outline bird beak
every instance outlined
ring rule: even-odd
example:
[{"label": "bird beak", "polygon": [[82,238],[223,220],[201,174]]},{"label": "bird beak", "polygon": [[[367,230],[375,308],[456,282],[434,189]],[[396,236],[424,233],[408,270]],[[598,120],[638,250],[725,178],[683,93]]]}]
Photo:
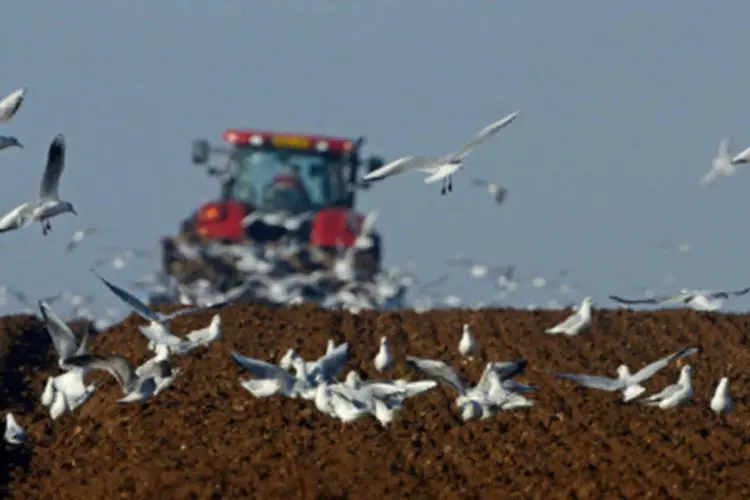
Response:
[{"label": "bird beak", "polygon": [[77,216],[78,215],[75,209],[73,208],[71,208],[71,212],[75,215]]},{"label": "bird beak", "polygon": [[23,149],[24,148],[23,144],[22,144],[19,142],[16,143],[16,144],[18,147]]}]

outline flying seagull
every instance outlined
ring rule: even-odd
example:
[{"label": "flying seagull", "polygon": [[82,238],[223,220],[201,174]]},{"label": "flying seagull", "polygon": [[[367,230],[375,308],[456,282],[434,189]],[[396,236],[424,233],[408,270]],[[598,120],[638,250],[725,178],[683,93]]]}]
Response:
[{"label": "flying seagull", "polygon": [[90,236],[101,233],[101,229],[94,227],[88,227],[83,229],[75,231],[71,236],[71,237],[65,248],[67,252],[71,252],[77,248],[84,240]]},{"label": "flying seagull", "polygon": [[463,167],[464,160],[477,146],[491,137],[514,120],[521,111],[517,110],[503,118],[487,126],[481,130],[457,152],[436,157],[422,156],[408,156],[397,159],[369,173],[362,178],[366,181],[380,180],[406,171],[418,171],[429,174],[425,179],[424,183],[431,183],[441,180],[443,181],[442,194],[452,190],[452,175]]},{"label": "flying seagull", "polygon": [[627,365],[621,364],[617,369],[617,378],[579,374],[553,373],[552,375],[558,378],[571,381],[582,387],[608,391],[621,391],[623,395],[623,401],[628,402],[640,396],[646,389],[639,384],[649,379],[673,361],[681,359],[687,356],[702,352],[702,347],[690,347],[681,350],[659,359],[645,366],[632,375]]},{"label": "flying seagull", "polygon": [[744,289],[733,291],[720,291],[716,292],[708,291],[693,291],[685,289],[681,290],[679,294],[671,296],[662,296],[639,299],[629,299],[610,294],[609,298],[616,302],[628,305],[634,305],[649,304],[653,305],[676,304],[683,304],[695,309],[702,310],[717,310],[721,305],[721,301],[729,298],[733,296],[742,296],[750,292],[750,286]]},{"label": "flying seagull", "polygon": [[702,179],[700,184],[704,187],[711,187],[718,178],[732,176],[737,170],[737,165],[747,164],[750,159],[750,146],[735,156],[731,156],[730,149],[730,139],[726,138],[721,140],[718,148],[717,155],[713,160],[711,169]]},{"label": "flying seagull", "polygon": [[0,123],[8,122],[16,114],[24,100],[26,92],[26,88],[21,88],[12,92],[0,101]]},{"label": "flying seagull", "polygon": [[493,197],[497,204],[501,204],[507,196],[507,189],[502,186],[502,185],[488,181],[484,179],[479,178],[475,178],[471,180],[475,186],[481,187],[488,191],[489,195]]},{"label": "flying seagull", "polygon": [[184,346],[184,340],[169,333],[169,321],[177,317],[194,313],[218,309],[231,304],[237,299],[223,301],[211,305],[199,307],[181,309],[168,314],[153,311],[138,298],[121,288],[111,283],[104,278],[92,269],[91,271],[98,277],[109,290],[128,306],[137,314],[150,323],[147,327],[140,327],[140,331],[155,345],[162,344],[166,344],[173,348],[178,349]]},{"label": "flying seagull", "polygon": [[70,202],[60,200],[58,194],[59,182],[65,166],[65,150],[66,146],[64,137],[62,134],[55,137],[49,148],[47,163],[40,186],[39,196],[37,202],[27,202],[15,208],[0,219],[0,233],[26,227],[38,220],[42,225],[42,231],[45,236],[51,229],[50,218],[66,213],[78,214]]},{"label": "flying seagull", "polygon": [[122,403],[138,401],[145,399],[153,395],[156,390],[155,375],[163,375],[155,371],[163,368],[163,364],[153,364],[153,370],[137,375],[135,369],[126,358],[118,354],[107,356],[101,356],[86,354],[68,358],[67,364],[90,370],[103,370],[111,374],[117,381],[121,387],[125,396],[117,401]]}]

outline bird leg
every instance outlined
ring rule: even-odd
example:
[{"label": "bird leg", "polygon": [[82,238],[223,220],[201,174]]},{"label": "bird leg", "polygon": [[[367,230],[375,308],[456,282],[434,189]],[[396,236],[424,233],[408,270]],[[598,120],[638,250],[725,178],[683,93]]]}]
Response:
[{"label": "bird leg", "polygon": [[451,192],[452,192],[452,175],[448,176],[448,191]]},{"label": "bird leg", "polygon": [[442,184],[441,194],[444,195],[446,194],[446,183],[445,179],[443,179]]},{"label": "bird leg", "polygon": [[42,224],[42,231],[43,235],[47,235],[51,230],[51,223],[48,221],[43,221]]}]

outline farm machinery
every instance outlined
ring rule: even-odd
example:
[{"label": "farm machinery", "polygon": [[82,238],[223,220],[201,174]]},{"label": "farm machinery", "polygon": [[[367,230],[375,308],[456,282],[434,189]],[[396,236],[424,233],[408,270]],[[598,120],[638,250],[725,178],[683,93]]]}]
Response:
[{"label": "farm machinery", "polygon": [[[371,279],[381,270],[382,246],[380,235],[355,208],[357,191],[369,189],[370,185],[360,180],[361,170],[373,171],[385,163],[380,157],[362,158],[362,149],[366,139],[241,129],[227,129],[223,134],[224,145],[215,145],[204,139],[193,140],[191,155],[193,164],[202,167],[210,177],[218,179],[220,186],[218,197],[201,205],[183,221],[176,236],[162,238],[162,267],[165,274],[181,285],[190,285],[200,280],[223,292],[239,285],[248,274],[246,261],[237,257],[238,252],[222,251],[222,249],[255,248],[272,249],[283,258],[284,274],[303,275],[332,269],[341,254],[354,246],[353,267],[359,279]],[[359,246],[362,231],[367,231],[368,245]],[[256,273],[276,273],[272,265],[264,270],[254,269]],[[167,302],[163,297],[151,302]]]}]

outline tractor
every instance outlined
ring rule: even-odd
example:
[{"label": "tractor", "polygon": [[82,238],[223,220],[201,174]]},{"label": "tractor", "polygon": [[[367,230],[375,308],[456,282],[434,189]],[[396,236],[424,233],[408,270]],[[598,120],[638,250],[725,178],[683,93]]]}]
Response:
[{"label": "tractor", "polygon": [[[204,248],[210,245],[288,245],[291,240],[304,249],[290,261],[295,273],[307,273],[331,267],[338,252],[353,245],[362,228],[364,217],[354,211],[356,192],[371,187],[359,178],[360,167],[364,166],[368,172],[380,168],[385,162],[379,157],[361,158],[361,150],[366,138],[352,139],[309,134],[286,133],[232,128],[223,133],[224,145],[217,146],[202,138],[192,142],[192,163],[205,169],[208,175],[220,180],[219,198],[204,203],[182,222],[179,235],[162,239],[162,266],[165,273],[188,285],[198,279],[206,280],[220,290],[225,290],[241,281],[241,272],[234,268],[232,260],[209,258],[202,252],[199,257],[180,251],[181,243],[193,248]],[[371,229],[372,246],[367,250],[357,252],[355,267],[366,276],[372,276],[380,270],[382,248],[379,234]],[[222,166],[217,166],[211,160],[216,157],[225,159]]]}]

